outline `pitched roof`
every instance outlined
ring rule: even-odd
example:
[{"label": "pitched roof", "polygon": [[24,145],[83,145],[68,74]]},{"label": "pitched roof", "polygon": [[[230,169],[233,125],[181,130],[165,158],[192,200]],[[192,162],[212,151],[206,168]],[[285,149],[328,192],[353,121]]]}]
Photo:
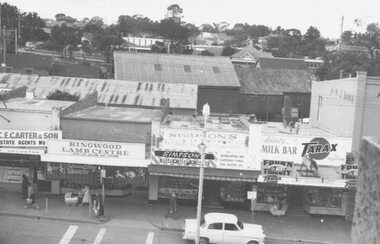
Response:
[{"label": "pitched roof", "polygon": [[261,69],[246,67],[236,67],[236,72],[242,85],[241,90],[243,93],[254,94],[281,94],[284,92],[296,92],[311,93],[311,81],[316,79],[309,71],[305,70],[279,69]]},{"label": "pitched roof", "polygon": [[101,103],[123,105],[133,105],[155,107],[161,107],[161,100],[170,98],[170,107],[177,108],[194,109],[197,105],[197,91],[198,89],[196,85],[182,84],[169,84],[146,82],[126,81],[106,79],[81,78],[73,77],[49,76],[24,75],[7,73],[0,73],[0,83],[9,84],[4,88],[15,88],[24,86],[28,86],[28,91],[33,91],[36,98],[46,98],[52,91],[53,93],[56,89],[77,95],[81,98],[96,91],[98,92],[98,102]]},{"label": "pitched roof", "polygon": [[234,70],[234,67],[229,58],[223,57],[191,56],[193,55],[175,55],[161,54],[135,53],[116,51],[114,52],[115,78],[119,80],[125,80],[145,82],[179,83],[186,84],[193,84],[201,86],[222,87],[240,87],[238,79]]},{"label": "pitched roof", "polygon": [[235,59],[243,58],[248,54],[256,58],[263,57],[273,57],[273,55],[272,54],[267,52],[263,52],[259,50],[254,47],[247,47],[232,55],[231,58],[237,58]]},{"label": "pitched roof", "polygon": [[259,57],[259,62],[257,66],[255,67],[262,68],[282,69],[307,69],[306,63],[305,63],[304,59],[299,59],[283,58],[263,57]]}]

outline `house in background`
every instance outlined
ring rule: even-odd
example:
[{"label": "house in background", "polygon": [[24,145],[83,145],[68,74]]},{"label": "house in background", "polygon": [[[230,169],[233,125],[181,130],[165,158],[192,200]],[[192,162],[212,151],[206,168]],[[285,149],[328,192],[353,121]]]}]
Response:
[{"label": "house in background", "polygon": [[227,41],[231,39],[231,38],[224,33],[216,33],[202,32],[201,34],[196,37],[194,45],[205,45],[210,46],[214,45],[217,46],[221,46],[225,45]]},{"label": "house in background", "polygon": [[237,65],[251,65],[255,67],[257,64],[259,60],[259,58],[265,57],[269,58],[273,58],[272,54],[267,52],[263,52],[251,46],[252,47],[247,47],[234,54],[230,57],[232,62],[233,63]]},{"label": "house in background", "polygon": [[168,40],[160,38],[150,38],[144,37],[126,36],[128,37],[123,37],[124,42],[123,45],[124,46],[129,50],[127,51],[140,52],[149,52],[150,54],[151,50],[152,46],[157,43],[155,42],[163,43],[165,47],[169,42]]}]

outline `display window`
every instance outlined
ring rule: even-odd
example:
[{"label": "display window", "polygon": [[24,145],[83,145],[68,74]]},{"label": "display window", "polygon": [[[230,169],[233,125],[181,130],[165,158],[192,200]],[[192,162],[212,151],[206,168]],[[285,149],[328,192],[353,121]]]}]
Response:
[{"label": "display window", "polygon": [[172,192],[174,192],[175,193],[177,198],[182,199],[197,199],[198,195],[198,181],[193,179],[180,178],[176,177],[168,177],[164,176],[159,178],[158,198],[170,198]]},{"label": "display window", "polygon": [[246,186],[246,184],[242,182],[224,182],[221,184],[220,195],[220,196],[223,201],[230,202],[244,202],[246,198],[247,191]]},{"label": "display window", "polygon": [[[44,177],[47,180],[61,180],[61,187],[78,189],[84,185],[88,185],[92,188],[101,188],[100,175],[100,167],[93,165],[73,164],[51,163],[47,163]],[[104,181],[105,187],[107,189],[124,189],[129,188],[133,185],[146,185],[146,168],[132,167],[120,167],[106,166],[106,177]]]},{"label": "display window", "polygon": [[309,187],[304,191],[306,191],[305,198],[305,203],[311,206],[323,207],[336,208],[341,208],[342,206],[342,189],[326,188]]},{"label": "display window", "polygon": [[288,193],[288,189],[287,186],[275,184],[258,184],[257,191],[257,203],[263,203],[272,204],[280,202],[286,202]]}]

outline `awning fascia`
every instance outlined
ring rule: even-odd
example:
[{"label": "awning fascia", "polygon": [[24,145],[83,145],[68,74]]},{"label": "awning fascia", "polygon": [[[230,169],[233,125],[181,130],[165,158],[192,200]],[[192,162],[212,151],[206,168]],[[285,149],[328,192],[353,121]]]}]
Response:
[{"label": "awning fascia", "polygon": [[149,159],[116,159],[112,158],[92,157],[87,157],[73,156],[53,154],[43,154],[45,155],[41,155],[41,161],[44,162],[70,163],[75,164],[97,165],[106,166],[111,166],[132,167],[148,167],[148,165],[150,161]]}]

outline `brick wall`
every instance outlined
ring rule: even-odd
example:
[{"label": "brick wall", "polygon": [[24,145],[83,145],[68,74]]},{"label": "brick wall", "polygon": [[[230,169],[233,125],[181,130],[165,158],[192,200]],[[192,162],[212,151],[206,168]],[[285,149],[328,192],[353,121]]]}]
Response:
[{"label": "brick wall", "polygon": [[366,137],[361,141],[360,154],[359,171],[355,204],[355,208],[352,232],[352,238],[353,244],[357,244],[380,243],[380,167],[380,139]]}]

